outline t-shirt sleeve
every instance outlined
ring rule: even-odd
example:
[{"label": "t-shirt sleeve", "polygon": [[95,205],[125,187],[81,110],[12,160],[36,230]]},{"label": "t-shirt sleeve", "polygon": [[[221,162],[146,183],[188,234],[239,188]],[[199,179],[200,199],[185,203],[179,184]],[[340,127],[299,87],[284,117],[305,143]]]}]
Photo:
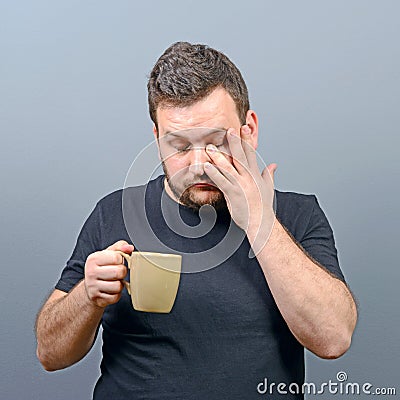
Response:
[{"label": "t-shirt sleeve", "polygon": [[301,245],[309,256],[324,268],[337,278],[345,282],[345,279],[339,265],[333,232],[329,223],[325,215],[318,202],[317,198],[313,194],[312,199],[312,204],[313,206],[309,222],[303,237],[300,242]]},{"label": "t-shirt sleeve", "polygon": [[84,278],[84,268],[87,257],[92,253],[101,249],[100,234],[101,220],[100,207],[98,203],[82,227],[73,252],[70,258],[67,262],[61,274],[61,276],[55,287],[57,289],[68,292],[80,281]]}]

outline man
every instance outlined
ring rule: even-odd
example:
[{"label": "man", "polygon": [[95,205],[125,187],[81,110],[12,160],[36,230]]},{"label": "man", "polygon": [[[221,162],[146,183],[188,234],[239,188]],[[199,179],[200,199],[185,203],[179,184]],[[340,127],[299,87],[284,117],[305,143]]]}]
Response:
[{"label": "man", "polygon": [[[338,358],[349,348],[357,317],[356,307],[339,267],[332,231],[314,196],[275,191],[273,185],[274,163],[260,173],[255,154],[258,138],[258,120],[255,112],[249,108],[248,93],[240,72],[226,56],[206,46],[179,42],[167,49],[154,66],[148,82],[148,98],[154,133],[165,174],[144,185],[115,192],[100,201],[82,228],[74,251],[55,289],[39,313],[36,326],[38,343],[37,354],[45,369],[51,371],[67,367],[82,359],[93,345],[100,322],[103,327],[103,357],[100,377],[94,391],[94,399],[260,399],[259,383],[267,378],[269,382],[301,385],[304,380],[304,348],[323,358]],[[166,250],[182,254],[184,266],[177,297],[171,313],[164,315],[133,310],[123,284],[127,271],[119,252]],[[214,226],[202,235],[186,236],[166,222],[172,215],[191,228],[213,218]],[[282,395],[275,390],[269,398],[299,399],[304,397],[293,392]],[[209,211],[211,205],[217,214]]]}]

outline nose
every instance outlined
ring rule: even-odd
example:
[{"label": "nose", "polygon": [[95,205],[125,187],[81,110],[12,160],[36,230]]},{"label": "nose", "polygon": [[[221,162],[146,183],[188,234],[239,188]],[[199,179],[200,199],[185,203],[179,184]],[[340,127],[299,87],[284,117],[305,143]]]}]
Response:
[{"label": "nose", "polygon": [[190,154],[190,160],[189,171],[195,175],[203,175],[204,173],[204,163],[211,160],[206,151],[205,152],[205,147],[195,147],[191,149]]}]

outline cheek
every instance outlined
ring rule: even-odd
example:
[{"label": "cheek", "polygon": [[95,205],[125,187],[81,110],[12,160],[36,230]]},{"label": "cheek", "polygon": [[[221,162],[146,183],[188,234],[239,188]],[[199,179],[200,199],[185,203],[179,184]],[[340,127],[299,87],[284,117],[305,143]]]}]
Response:
[{"label": "cheek", "polygon": [[167,168],[169,172],[174,174],[180,171],[180,170],[184,170],[187,166],[187,162],[185,161],[184,157],[180,158],[176,157],[170,157],[170,158],[164,161],[164,163]]}]

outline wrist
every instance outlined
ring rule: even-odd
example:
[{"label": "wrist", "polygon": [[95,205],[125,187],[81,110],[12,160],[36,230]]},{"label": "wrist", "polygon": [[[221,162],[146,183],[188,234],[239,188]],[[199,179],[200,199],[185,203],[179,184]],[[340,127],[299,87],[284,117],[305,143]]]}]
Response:
[{"label": "wrist", "polygon": [[252,219],[249,224],[246,230],[246,234],[253,251],[256,255],[263,249],[269,240],[273,230],[274,226],[277,221],[275,214],[273,209],[264,210],[262,216],[258,216]]}]

